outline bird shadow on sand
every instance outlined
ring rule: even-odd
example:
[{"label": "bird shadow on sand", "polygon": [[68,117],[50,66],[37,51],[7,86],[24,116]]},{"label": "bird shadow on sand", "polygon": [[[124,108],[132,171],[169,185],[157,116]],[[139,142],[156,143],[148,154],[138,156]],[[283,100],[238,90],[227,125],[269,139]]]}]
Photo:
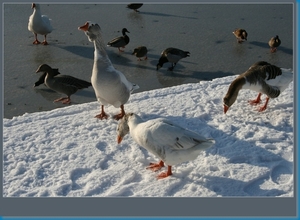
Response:
[{"label": "bird shadow on sand", "polygon": [[[216,157],[228,158],[226,162],[228,166],[242,166],[249,165],[267,168],[265,172],[259,174],[255,177],[248,181],[242,181],[237,179],[233,179],[230,170],[226,170],[226,167],[219,167],[214,164],[209,164],[208,162],[206,169],[217,175],[202,175],[198,173],[197,168],[188,169],[188,171],[181,170],[180,165],[177,165],[179,171],[174,173],[173,178],[177,177],[182,181],[186,182],[187,181],[204,186],[215,193],[220,196],[277,196],[284,195],[286,192],[276,189],[264,189],[260,186],[266,182],[271,182],[275,185],[284,185],[291,181],[293,177],[293,162],[288,161],[280,155],[273,153],[272,150],[258,146],[255,141],[247,141],[237,138],[233,134],[229,134],[206,123],[213,120],[213,116],[206,114],[201,115],[201,116],[193,118],[187,118],[183,116],[166,116],[165,118],[188,129],[200,134],[203,136],[217,140],[215,144],[205,151],[204,157],[207,155],[212,155]],[[141,117],[146,120],[162,117],[155,114],[141,114]],[[204,183],[201,179],[195,181],[194,175],[197,175],[201,176],[205,179]],[[284,128],[279,126],[272,129],[277,129],[280,133]],[[272,140],[270,140],[270,144],[272,144]],[[192,171],[193,175],[189,175]]]},{"label": "bird shadow on sand", "polygon": [[59,47],[61,49],[63,49],[69,52],[82,57],[90,59],[94,59],[94,47],[80,46],[56,46]]},{"label": "bird shadow on sand", "polygon": [[[47,88],[47,87],[43,88],[34,88],[34,91],[42,96],[45,100],[53,102],[53,100],[57,98],[58,95],[59,97],[59,94],[52,90]],[[42,84],[41,86],[43,86]]]},{"label": "bird shadow on sand", "polygon": [[177,64],[173,71],[171,71],[165,70],[163,74],[165,76],[169,76],[175,78],[191,78],[195,79],[199,81],[206,81],[224,77],[236,75],[234,73],[230,72],[217,71],[213,72],[203,72],[197,71],[189,72],[185,72],[185,67]]},{"label": "bird shadow on sand", "polygon": [[167,17],[175,17],[179,18],[194,19],[199,19],[195,17],[181,16],[175,15],[162,13],[148,12],[141,11],[143,12],[139,12],[139,14],[144,15],[158,16]]},{"label": "bird shadow on sand", "polygon": [[[260,184],[262,184],[267,177],[265,178],[261,177],[258,179],[253,181],[247,182],[224,177],[212,176],[205,176],[206,180],[206,182],[202,185],[204,186],[212,191],[213,191],[219,196],[232,196],[236,197],[255,196],[260,196],[264,197],[266,196],[270,197],[271,196],[276,197],[287,193],[282,190],[274,189],[264,189],[260,188]],[[234,190],[228,190],[228,188],[230,189],[234,188]]]},{"label": "bird shadow on sand", "polygon": [[[44,88],[34,88],[35,92],[41,95],[45,100],[53,102],[57,98],[65,96],[65,95],[60,94],[46,87]],[[71,97],[72,102],[70,103],[76,104],[80,104],[76,102],[76,98],[73,98],[73,96],[79,96],[91,98],[95,97],[95,93],[92,91],[85,90],[82,90],[78,91],[74,94]]]},{"label": "bird shadow on sand", "polygon": [[[263,48],[270,49],[269,45],[267,44],[269,43],[256,41],[253,41],[249,42],[249,43],[255,46],[261,47]],[[280,51],[281,51],[287,54],[292,55],[293,55],[293,49],[291,49],[284,47],[280,45],[277,50]]]}]

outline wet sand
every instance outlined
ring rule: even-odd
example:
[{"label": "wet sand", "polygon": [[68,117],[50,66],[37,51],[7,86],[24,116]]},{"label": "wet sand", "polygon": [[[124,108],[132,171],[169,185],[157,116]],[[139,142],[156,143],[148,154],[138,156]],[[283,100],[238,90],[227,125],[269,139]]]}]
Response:
[{"label": "wet sand", "polygon": [[[54,99],[61,97],[58,93],[53,92],[43,85],[33,89],[33,84],[37,81],[40,75],[35,72],[39,65],[45,63],[54,68],[58,68],[61,74],[71,75],[85,80],[90,81],[92,69],[94,48],[83,32],[76,29],[88,20],[96,22],[101,26],[105,43],[121,34],[121,29],[125,26],[129,31],[130,43],[125,47],[125,52],[121,53],[115,48],[107,48],[108,55],[116,68],[124,73],[128,79],[140,86],[139,92],[206,80],[243,73],[251,65],[259,60],[263,60],[282,67],[293,68],[293,4],[160,4],[144,4],[138,13],[126,8],[126,4],[41,4],[41,11],[52,19],[53,32],[47,36],[49,46],[33,45],[33,34],[27,30],[28,18],[32,13],[31,4],[4,4],[4,118],[10,118],[27,113],[50,110],[56,108],[65,107],[60,103],[53,103]],[[176,47],[190,52],[190,57],[183,59],[178,63],[173,72],[167,71],[170,63],[165,64],[158,72],[156,67],[161,51],[168,47]],[[72,95],[72,105],[77,104],[96,101],[94,90],[90,87]],[[135,47],[145,45],[149,49],[147,61],[139,61],[131,54]],[[245,28],[248,33],[248,41],[239,45],[231,32],[236,28]],[[276,53],[271,53],[268,44],[269,39],[277,34],[283,42]],[[41,41],[43,36],[38,36]]]}]

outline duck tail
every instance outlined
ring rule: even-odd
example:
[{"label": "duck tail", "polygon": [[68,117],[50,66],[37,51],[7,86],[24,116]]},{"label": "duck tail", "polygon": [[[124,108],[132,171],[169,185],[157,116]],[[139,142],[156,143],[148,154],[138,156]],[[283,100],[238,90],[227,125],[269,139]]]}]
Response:
[{"label": "duck tail", "polygon": [[132,93],[135,89],[136,90],[140,88],[137,84],[132,84],[132,88],[131,91]]},{"label": "duck tail", "polygon": [[189,57],[190,56],[190,52],[186,51],[184,51],[186,57]]},{"label": "duck tail", "polygon": [[290,68],[279,68],[283,71],[281,72],[285,72],[288,73],[293,74],[293,70]]}]

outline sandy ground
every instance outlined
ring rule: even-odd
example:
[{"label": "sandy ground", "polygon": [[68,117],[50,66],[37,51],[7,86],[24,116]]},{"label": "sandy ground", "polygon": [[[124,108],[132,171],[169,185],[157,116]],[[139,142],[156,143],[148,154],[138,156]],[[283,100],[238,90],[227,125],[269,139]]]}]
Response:
[{"label": "sandy ground", "polygon": [[[186,4],[144,4],[139,13],[134,12],[126,8],[126,4],[41,4],[41,11],[52,19],[53,32],[48,35],[49,46],[33,45],[33,34],[27,30],[28,18],[32,13],[31,4],[4,4],[4,118],[9,118],[31,112],[43,111],[66,106],[59,103],[53,103],[53,100],[61,96],[42,85],[36,88],[32,87],[40,75],[35,73],[38,66],[45,63],[54,68],[59,68],[60,73],[73,76],[90,81],[93,62],[93,46],[82,32],[76,28],[89,20],[98,23],[102,29],[104,41],[108,41],[117,36],[121,35],[120,30],[125,26],[129,31],[130,42],[127,46],[124,53],[119,53],[116,48],[107,48],[108,54],[116,68],[123,72],[129,80],[141,86],[138,92],[222,77],[241,73],[254,63],[260,60],[264,60],[281,67],[293,68],[293,4],[287,4]],[[156,72],[156,67],[161,51],[168,47],[176,47],[190,52],[191,56],[180,61],[172,72],[167,71],[168,64]],[[89,88],[81,91],[72,96],[72,104],[91,102],[96,100],[93,89]],[[149,48],[147,61],[139,61],[131,54],[134,48],[143,44]],[[232,33],[235,28],[245,28],[248,33],[248,41],[242,44],[237,43]],[[276,53],[270,53],[268,42],[271,37],[278,35],[283,42]],[[43,36],[38,36],[41,41]]]}]

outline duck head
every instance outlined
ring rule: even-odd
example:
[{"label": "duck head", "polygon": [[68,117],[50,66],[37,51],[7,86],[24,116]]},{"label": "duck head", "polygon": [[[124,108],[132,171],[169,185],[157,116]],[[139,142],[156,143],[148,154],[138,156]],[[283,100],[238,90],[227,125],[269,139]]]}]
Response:
[{"label": "duck head", "polygon": [[168,61],[167,57],[164,56],[160,57],[160,58],[157,65],[155,66],[157,66],[156,70],[158,70],[162,67],[164,63],[168,62]]},{"label": "duck head", "polygon": [[226,94],[223,99],[224,110],[224,114],[226,114],[226,113],[231,106],[233,105],[236,100],[238,96],[238,94],[240,90],[246,82],[244,77],[237,77],[230,85]]},{"label": "duck head", "polygon": [[78,30],[80,30],[84,31],[86,35],[87,35],[90,42],[95,41],[95,40],[100,34],[101,29],[99,25],[96,23],[89,21],[88,20],[85,24],[79,27],[78,26]]},{"label": "duck head", "polygon": [[34,9],[40,9],[40,5],[36,3],[32,3],[31,8]]},{"label": "duck head", "polygon": [[242,33],[242,40],[243,38],[246,42],[247,40],[247,35],[248,35],[246,31],[244,30]]},{"label": "duck head", "polygon": [[223,101],[224,111],[223,109],[225,115],[228,110],[229,108],[230,107],[228,103],[230,103],[227,101],[229,100],[224,98]]},{"label": "duck head", "polygon": [[128,125],[128,120],[129,116],[131,116],[134,114],[132,113],[127,113],[120,121],[117,127],[117,143],[120,144],[124,137],[125,136],[129,133],[130,129]]},{"label": "duck head", "polygon": [[131,33],[125,28],[122,29],[122,34],[125,35],[127,34],[125,33]]},{"label": "duck head", "polygon": [[50,72],[48,71],[53,69],[48,65],[46,64],[41,64],[36,71],[36,73],[43,72]]}]

